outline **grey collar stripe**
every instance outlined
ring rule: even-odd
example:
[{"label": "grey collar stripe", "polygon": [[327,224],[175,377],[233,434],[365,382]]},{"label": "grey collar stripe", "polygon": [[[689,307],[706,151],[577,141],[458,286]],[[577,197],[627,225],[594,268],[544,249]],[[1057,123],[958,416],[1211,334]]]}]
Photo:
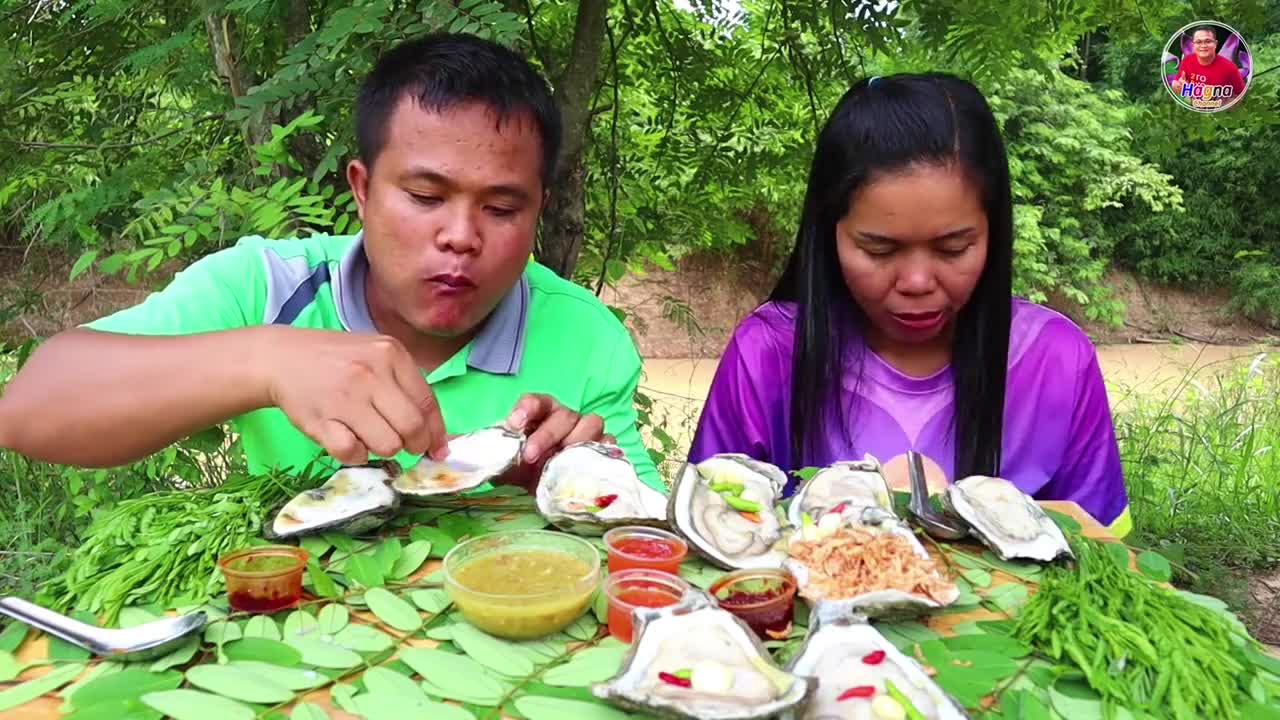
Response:
[{"label": "grey collar stripe", "polygon": [[[519,372],[524,348],[530,292],[527,276],[522,273],[516,285],[505,294],[487,319],[473,341],[468,360],[469,366],[486,372],[509,375]],[[365,293],[365,281],[368,270],[368,261],[363,249],[363,235],[361,232],[341,260],[332,284],[335,302],[340,320],[348,331],[375,333],[376,329],[368,309]]]},{"label": "grey collar stripe", "polygon": [[277,316],[269,324],[292,324],[297,317],[305,307],[311,304],[322,286],[330,281],[330,272],[327,264],[320,264],[314,271],[302,284],[297,287],[281,308]]},{"label": "grey collar stripe", "polygon": [[[287,303],[298,294],[300,289],[306,289],[315,270],[306,256],[299,256],[284,258],[274,248],[264,247],[261,251],[261,258],[267,283],[267,296],[261,322],[268,324],[276,323]],[[307,297],[314,300],[317,285],[312,287]],[[297,312],[292,315],[296,318]]]}]

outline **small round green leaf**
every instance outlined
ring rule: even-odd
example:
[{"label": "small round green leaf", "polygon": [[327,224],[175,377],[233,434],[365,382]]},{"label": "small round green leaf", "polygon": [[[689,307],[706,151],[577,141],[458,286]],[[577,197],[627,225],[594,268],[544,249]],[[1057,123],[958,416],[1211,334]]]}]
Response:
[{"label": "small round green leaf", "polygon": [[403,551],[392,568],[391,577],[398,579],[403,579],[410,576],[419,569],[429,556],[432,546],[430,541],[417,540],[404,547]]},{"label": "small round green leaf", "polygon": [[283,633],[286,635],[297,635],[301,636],[313,634],[318,631],[319,623],[315,616],[304,610],[298,610],[289,614],[285,620]]},{"label": "small round green leaf", "polygon": [[314,639],[294,637],[287,642],[301,653],[303,663],[318,667],[338,669],[349,669],[361,664],[362,658],[354,652],[336,644],[326,643]]},{"label": "small round green leaf", "polygon": [[228,665],[254,674],[282,687],[295,691],[311,689],[322,685],[329,680],[327,676],[315,670],[296,667],[284,667],[265,662],[250,660],[231,661]]},{"label": "small round green leaf", "polygon": [[244,637],[249,638],[265,638],[273,640],[280,640],[282,637],[280,630],[276,623],[271,617],[264,615],[254,615],[246,624],[243,633]]},{"label": "small round green leaf", "polygon": [[207,691],[230,698],[247,702],[272,704],[286,702],[292,699],[294,695],[292,691],[275,683],[240,666],[211,664],[194,666],[187,671],[186,678],[193,685]]},{"label": "small round green leaf", "polygon": [[542,679],[547,685],[574,687],[585,687],[595,682],[602,682],[613,676],[621,666],[627,648],[589,648],[575,654],[569,662],[551,668],[543,674]]},{"label": "small round green leaf", "polygon": [[628,715],[607,705],[582,701],[533,695],[526,695],[515,700],[514,704],[516,709],[530,720],[561,720],[565,718],[573,718],[577,720],[628,720]]},{"label": "small round green leaf", "polygon": [[443,589],[425,589],[411,592],[409,596],[418,607],[427,612],[433,614],[441,612],[451,602],[446,593]]},{"label": "small round green leaf", "polygon": [[297,649],[284,642],[257,637],[247,637],[224,645],[224,654],[230,660],[255,660],[288,667],[297,666],[301,661],[301,654]]},{"label": "small round green leaf", "polygon": [[509,643],[489,635],[467,623],[459,623],[453,626],[452,641],[468,655],[483,665],[504,675],[522,677],[531,674],[535,667],[534,663],[525,656],[512,652]]},{"label": "small round green leaf", "polygon": [[301,703],[295,706],[290,716],[290,720],[329,720],[329,716],[322,707],[311,703]]},{"label": "small round green leaf", "polygon": [[177,689],[149,693],[141,697],[142,702],[152,708],[176,720],[254,720],[256,714],[252,708],[240,702],[209,693],[190,689]]},{"label": "small round green leaf", "polygon": [[340,604],[328,604],[321,609],[318,615],[319,630],[322,634],[333,635],[339,632],[346,627],[349,621],[349,612],[346,607]]},{"label": "small round green leaf", "polygon": [[455,654],[432,648],[404,648],[399,657],[424,679],[423,688],[431,695],[478,705],[493,705],[500,701],[508,689],[483,666],[468,656]]},{"label": "small round green leaf", "polygon": [[382,667],[374,667],[365,672],[361,677],[369,693],[385,694],[399,697],[407,704],[419,704],[428,700],[416,682],[401,673]]},{"label": "small round green leaf", "polygon": [[357,624],[350,624],[334,636],[333,643],[340,647],[359,652],[378,652],[389,648],[395,644],[395,640],[385,633],[369,625]]},{"label": "small round green leaf", "polygon": [[414,606],[384,588],[371,588],[365,594],[366,602],[373,613],[384,623],[403,632],[413,632],[422,626],[422,617]]},{"label": "small round green leaf", "polygon": [[181,683],[183,675],[176,672],[155,673],[135,667],[130,667],[95,679],[78,688],[70,696],[69,701],[76,708],[81,709],[94,705],[140,698],[144,694],[155,691],[177,689]]}]

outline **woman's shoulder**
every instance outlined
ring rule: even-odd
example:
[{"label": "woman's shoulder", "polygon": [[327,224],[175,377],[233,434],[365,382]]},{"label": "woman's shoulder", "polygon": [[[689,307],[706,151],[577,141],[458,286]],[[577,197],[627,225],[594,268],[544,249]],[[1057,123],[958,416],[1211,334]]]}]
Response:
[{"label": "woman's shoulder", "polygon": [[767,301],[757,307],[740,320],[733,331],[730,343],[740,353],[751,355],[765,353],[772,354],[784,352],[789,356],[793,343],[795,323],[796,304],[789,302]]},{"label": "woman's shoulder", "polygon": [[1092,341],[1082,328],[1067,316],[1049,307],[1015,296],[1012,308],[1009,347],[1009,364],[1011,369],[1024,359],[1029,359],[1033,356],[1051,355],[1065,360],[1073,359],[1078,366],[1084,364],[1097,354]]}]

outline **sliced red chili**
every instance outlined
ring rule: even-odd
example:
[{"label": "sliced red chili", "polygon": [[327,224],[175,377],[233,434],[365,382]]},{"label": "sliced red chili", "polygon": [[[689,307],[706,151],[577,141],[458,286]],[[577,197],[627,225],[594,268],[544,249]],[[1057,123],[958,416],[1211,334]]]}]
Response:
[{"label": "sliced red chili", "polygon": [[886,657],[886,652],[882,650],[877,650],[868,654],[862,658],[862,663],[870,665],[877,665],[884,661]]},{"label": "sliced red chili", "polygon": [[608,494],[597,497],[595,501],[595,505],[600,508],[605,508],[612,504],[619,496],[616,494]]},{"label": "sliced red chili", "polygon": [[691,688],[691,680],[689,679],[679,677],[671,673],[663,672],[658,672],[658,678],[665,683],[685,688]]},{"label": "sliced red chili", "polygon": [[830,512],[837,513],[842,513],[847,507],[847,502],[842,502],[832,508]]},{"label": "sliced red chili", "polygon": [[848,689],[842,693],[837,697],[837,701],[843,701],[855,698],[869,698],[873,696],[876,691],[875,687],[870,685],[864,685],[862,686],[855,686]]}]

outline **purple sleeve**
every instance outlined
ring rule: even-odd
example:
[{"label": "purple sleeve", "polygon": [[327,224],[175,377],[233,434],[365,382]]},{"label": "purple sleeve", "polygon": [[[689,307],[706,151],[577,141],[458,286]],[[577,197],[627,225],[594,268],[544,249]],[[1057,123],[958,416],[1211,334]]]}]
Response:
[{"label": "purple sleeve", "polygon": [[1061,465],[1051,479],[1035,496],[1041,500],[1072,500],[1103,525],[1109,525],[1125,511],[1128,502],[1116,438],[1105,387],[1095,351],[1089,346],[1076,380],[1077,392],[1069,430],[1069,437]]},{"label": "purple sleeve", "polygon": [[773,440],[779,433],[772,423],[783,421],[777,412],[781,388],[790,382],[789,374],[782,374],[776,354],[768,352],[759,327],[753,332],[747,332],[750,318],[735,333],[723,353],[709,390],[690,449],[689,459],[696,463],[716,453],[742,453],[763,461],[785,463],[787,454],[784,447],[781,458]]}]

